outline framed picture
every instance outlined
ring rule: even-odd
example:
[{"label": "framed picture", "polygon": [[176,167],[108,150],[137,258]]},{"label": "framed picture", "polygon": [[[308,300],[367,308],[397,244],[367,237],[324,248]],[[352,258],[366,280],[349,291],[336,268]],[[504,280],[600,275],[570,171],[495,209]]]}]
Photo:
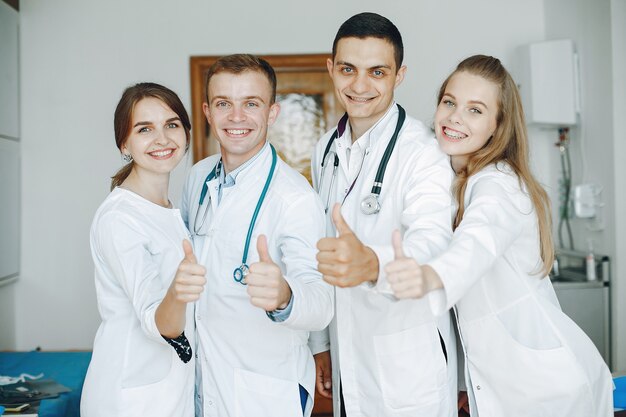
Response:
[{"label": "framed picture", "polygon": [[[310,182],[310,160],[312,151],[316,143],[323,133],[335,125],[343,113],[343,109],[338,105],[334,94],[332,82],[328,74],[326,62],[331,56],[327,54],[310,54],[306,55],[275,55],[259,56],[271,64],[277,75],[277,101],[282,107],[277,120],[268,132],[268,139],[275,147],[282,159],[303,174]],[[212,154],[219,152],[219,146],[216,140],[211,137],[208,123],[202,110],[202,104],[205,100],[205,85],[206,73],[210,67],[220,56],[195,56],[190,58],[193,137],[193,160],[196,162]]]}]

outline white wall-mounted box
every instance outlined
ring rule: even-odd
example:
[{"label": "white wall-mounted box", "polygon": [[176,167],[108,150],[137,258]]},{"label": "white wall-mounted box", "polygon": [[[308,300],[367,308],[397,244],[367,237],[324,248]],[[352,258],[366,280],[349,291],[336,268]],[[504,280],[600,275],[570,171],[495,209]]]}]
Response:
[{"label": "white wall-mounted box", "polygon": [[578,115],[580,111],[578,60],[573,40],[557,40],[528,44],[518,48],[517,79],[518,86],[522,97],[527,123],[531,124],[557,126],[570,126],[578,124]]}]

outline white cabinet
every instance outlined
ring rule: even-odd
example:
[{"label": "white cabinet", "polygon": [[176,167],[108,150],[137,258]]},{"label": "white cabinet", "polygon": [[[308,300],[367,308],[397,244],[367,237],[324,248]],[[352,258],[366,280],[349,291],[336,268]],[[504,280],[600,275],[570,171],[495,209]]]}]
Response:
[{"label": "white cabinet", "polygon": [[553,284],[562,309],[587,335],[593,342],[609,367],[611,366],[610,335],[610,321],[609,316],[610,312],[609,287],[609,282],[594,281],[592,282],[554,282]]}]

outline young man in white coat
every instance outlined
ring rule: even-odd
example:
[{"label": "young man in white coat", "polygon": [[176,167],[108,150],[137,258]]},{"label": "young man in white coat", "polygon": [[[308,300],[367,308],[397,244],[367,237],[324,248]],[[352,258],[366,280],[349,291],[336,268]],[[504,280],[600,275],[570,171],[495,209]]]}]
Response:
[{"label": "young man in white coat", "polygon": [[408,116],[394,100],[394,90],[403,80],[407,68],[402,66],[403,48],[400,32],[388,19],[373,13],[361,13],[350,18],[340,27],[333,45],[333,57],[327,64],[337,97],[347,112],[338,125],[322,137],[313,153],[312,168],[314,182],[327,212],[327,237],[318,242],[318,269],[336,291],[336,314],[327,332],[312,333],[309,344],[315,356],[317,371],[317,388],[321,395],[333,398],[335,415],[380,417],[407,416],[456,417],[456,351],[454,334],[449,315],[438,319],[433,316],[426,301],[400,301],[393,296],[382,267],[395,256],[390,237],[393,229],[402,230],[404,251],[417,259],[429,259],[446,249],[451,236],[451,200],[450,187],[453,174],[447,157],[439,149],[433,135],[424,124]]},{"label": "young man in white coat", "polygon": [[310,415],[314,390],[314,362],[307,344],[309,331],[323,329],[333,316],[332,288],[324,282],[316,268],[316,243],[323,235],[325,219],[319,198],[304,178],[280,159],[266,138],[268,128],[278,116],[280,106],[275,102],[276,80],[274,70],[267,62],[252,55],[237,54],[220,58],[208,71],[206,86],[206,102],[202,105],[213,136],[219,143],[221,153],[202,160],[193,167],[184,188],[182,212],[193,238],[195,255],[207,271],[205,292],[197,303],[195,316],[199,343],[198,353],[197,416],[285,416]]}]

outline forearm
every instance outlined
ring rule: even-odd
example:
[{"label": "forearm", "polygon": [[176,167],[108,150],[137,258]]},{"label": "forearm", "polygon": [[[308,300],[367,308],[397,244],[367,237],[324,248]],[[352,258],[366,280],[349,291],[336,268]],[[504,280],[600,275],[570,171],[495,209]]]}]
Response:
[{"label": "forearm", "polygon": [[155,320],[157,328],[162,336],[170,338],[175,338],[181,335],[184,330],[186,322],[186,308],[187,304],[183,302],[177,301],[168,292],[161,303],[157,308],[155,315]]},{"label": "forearm", "polygon": [[422,271],[424,279],[426,291],[427,292],[443,288],[443,283],[440,277],[434,269],[428,265],[422,265]]},{"label": "forearm", "polygon": [[312,281],[304,282],[296,278],[291,280],[293,295],[293,306],[289,318],[285,320],[282,324],[294,330],[314,331],[318,331],[325,328],[330,322],[334,313],[333,302],[333,294],[332,287],[319,279]]}]

